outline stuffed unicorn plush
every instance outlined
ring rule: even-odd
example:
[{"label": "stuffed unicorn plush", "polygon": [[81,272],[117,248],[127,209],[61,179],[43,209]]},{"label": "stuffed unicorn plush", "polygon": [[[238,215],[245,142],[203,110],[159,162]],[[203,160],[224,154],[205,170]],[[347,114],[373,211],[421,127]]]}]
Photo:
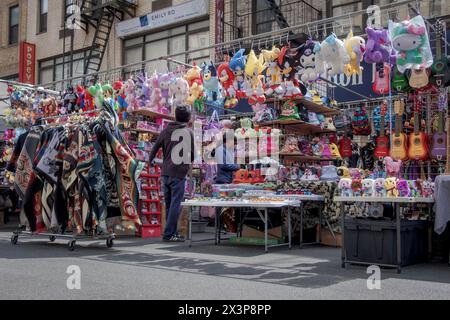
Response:
[{"label": "stuffed unicorn plush", "polygon": [[155,72],[154,73],[150,79],[149,86],[151,91],[151,95],[148,103],[146,107],[153,110],[157,112],[160,112],[162,108],[162,94],[161,90],[159,86],[160,81],[159,80],[159,74]]},{"label": "stuffed unicorn plush", "polygon": [[314,48],[317,42],[310,39],[308,39],[306,43],[297,48],[298,52],[299,60],[298,73],[300,81],[305,84],[309,84],[316,81],[319,77],[318,73],[315,66],[316,66]]},{"label": "stuffed unicorn plush", "polygon": [[322,43],[315,45],[314,52],[316,55],[316,72],[325,76],[332,76],[344,73],[345,69],[345,65],[350,62],[350,58],[346,50],[342,41],[338,39],[334,33],[333,33],[325,39]]},{"label": "stuffed unicorn plush", "polygon": [[167,73],[161,75],[158,80],[159,82],[159,87],[161,91],[162,100],[161,101],[162,106],[166,108],[169,108],[172,103],[172,100],[169,93],[169,89],[171,80],[173,76],[171,73]]},{"label": "stuffed unicorn plush", "polygon": [[367,26],[366,30],[367,36],[367,40],[364,55],[364,61],[370,64],[375,63],[377,64],[382,63],[387,63],[394,64],[396,59],[394,54],[391,53],[392,50],[390,48],[391,43],[386,29],[373,29]]},{"label": "stuffed unicorn plush", "polygon": [[182,105],[186,103],[186,99],[188,98],[189,86],[188,82],[183,78],[179,77],[175,78],[173,78],[170,83],[169,89],[169,93],[173,100],[173,105],[176,106]]},{"label": "stuffed unicorn plush", "polygon": [[126,98],[125,96],[125,101],[128,106],[127,108],[127,112],[131,112],[138,109],[139,107],[138,100],[137,102],[135,91],[135,85],[134,81],[130,78],[124,84],[124,88],[123,88]]},{"label": "stuffed unicorn plush", "polygon": [[418,15],[412,19],[403,21],[400,23],[389,22],[389,30],[393,46],[397,53],[397,68],[402,74],[407,69],[429,68],[433,63],[433,59],[425,23],[422,16]]},{"label": "stuffed unicorn plush", "polygon": [[362,182],[362,196],[364,196],[371,197],[375,195],[375,181],[372,179],[363,179]]},{"label": "stuffed unicorn plush", "polygon": [[359,36],[354,36],[351,30],[347,37],[344,41],[344,45],[347,52],[350,58],[350,62],[346,65],[345,70],[345,75],[350,76],[353,74],[360,74],[363,69],[360,64],[363,59],[363,54],[365,50],[365,39]]}]

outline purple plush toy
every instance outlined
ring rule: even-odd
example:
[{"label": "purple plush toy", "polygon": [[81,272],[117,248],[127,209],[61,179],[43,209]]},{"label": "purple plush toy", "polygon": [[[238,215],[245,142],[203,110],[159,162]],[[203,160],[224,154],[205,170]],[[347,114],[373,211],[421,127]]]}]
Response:
[{"label": "purple plush toy", "polygon": [[397,181],[397,188],[400,197],[410,197],[411,195],[411,191],[407,180],[401,179]]},{"label": "purple plush toy", "polygon": [[395,54],[392,51],[390,40],[388,34],[388,30],[384,29],[373,29],[367,26],[366,30],[367,36],[366,50],[364,54],[364,58],[365,62],[370,63],[386,63],[395,64],[396,58]]}]

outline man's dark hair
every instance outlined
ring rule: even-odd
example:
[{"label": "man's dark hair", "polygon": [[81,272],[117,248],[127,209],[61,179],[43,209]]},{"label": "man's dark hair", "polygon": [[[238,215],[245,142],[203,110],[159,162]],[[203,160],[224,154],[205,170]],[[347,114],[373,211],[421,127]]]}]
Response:
[{"label": "man's dark hair", "polygon": [[178,122],[186,123],[190,121],[191,115],[190,108],[187,106],[177,106],[175,110],[175,120]]}]

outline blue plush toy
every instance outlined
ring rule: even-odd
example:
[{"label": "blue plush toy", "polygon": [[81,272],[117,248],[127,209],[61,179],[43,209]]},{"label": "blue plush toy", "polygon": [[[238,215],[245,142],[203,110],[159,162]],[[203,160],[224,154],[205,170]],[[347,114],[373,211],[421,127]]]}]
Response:
[{"label": "blue plush toy", "polygon": [[206,96],[206,101],[210,104],[215,106],[219,106],[223,103],[223,99],[221,91],[222,88],[218,78],[217,69],[212,61],[209,63],[203,63],[201,66],[201,73],[203,81],[203,86]]}]

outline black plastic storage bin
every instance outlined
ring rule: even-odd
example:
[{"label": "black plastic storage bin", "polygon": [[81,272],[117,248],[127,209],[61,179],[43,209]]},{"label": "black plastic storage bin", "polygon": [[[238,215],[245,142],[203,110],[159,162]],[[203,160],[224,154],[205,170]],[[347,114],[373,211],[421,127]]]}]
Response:
[{"label": "black plastic storage bin", "polygon": [[[347,260],[354,262],[361,262],[377,264],[397,265],[397,253],[396,220],[381,220],[350,218],[345,218],[344,244]],[[428,246],[427,227],[427,221],[417,221],[401,220],[401,242],[402,266],[409,265],[424,261],[427,257]]]}]

